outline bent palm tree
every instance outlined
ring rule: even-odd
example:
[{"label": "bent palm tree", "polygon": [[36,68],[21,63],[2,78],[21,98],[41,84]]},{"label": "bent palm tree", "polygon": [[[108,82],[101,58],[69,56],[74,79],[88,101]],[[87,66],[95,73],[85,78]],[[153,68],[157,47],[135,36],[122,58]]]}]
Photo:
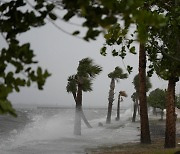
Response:
[{"label": "bent palm tree", "polygon": [[83,119],[86,125],[90,128],[92,128],[91,127],[86,118],[83,112],[82,107],[82,94],[83,90],[85,92],[92,91],[92,81],[102,70],[103,69],[99,66],[94,64],[93,60],[89,58],[85,58],[80,61],[79,60],[79,65],[77,69],[77,74],[73,75],[68,78],[68,82],[66,88],[66,89],[68,93],[72,93],[76,104],[75,120],[74,127],[74,134],[77,135],[81,135],[81,118]]},{"label": "bent palm tree", "polygon": [[109,92],[109,96],[108,101],[109,101],[108,106],[108,110],[106,122],[107,124],[111,123],[111,117],[112,107],[114,99],[114,94],[115,84],[115,80],[119,81],[117,80],[120,79],[124,79],[128,77],[129,76],[125,73],[123,73],[123,71],[120,67],[116,67],[114,71],[108,74],[108,77],[111,78],[110,88]]},{"label": "bent palm tree", "polygon": [[127,97],[127,95],[125,91],[120,91],[118,97],[117,111],[117,114],[116,121],[119,121],[120,117],[120,102],[124,101],[123,100],[122,96],[123,97]]}]

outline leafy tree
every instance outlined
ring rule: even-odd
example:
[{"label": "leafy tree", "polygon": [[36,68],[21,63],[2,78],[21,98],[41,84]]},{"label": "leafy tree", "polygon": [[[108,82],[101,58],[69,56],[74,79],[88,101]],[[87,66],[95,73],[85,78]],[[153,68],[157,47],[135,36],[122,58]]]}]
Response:
[{"label": "leafy tree", "polygon": [[39,1],[33,0],[34,8],[30,10],[27,1],[23,0],[12,0],[10,1],[0,1],[0,32],[2,36],[7,44],[5,47],[1,47],[0,58],[0,114],[4,114],[8,113],[14,116],[16,116],[15,110],[13,108],[10,101],[8,99],[8,95],[14,91],[19,92],[21,87],[25,87],[25,86],[29,87],[33,82],[37,83],[38,89],[42,90],[46,80],[50,75],[47,70],[43,71],[41,67],[36,67],[36,69],[32,69],[35,67],[33,65],[37,63],[34,59],[35,56],[33,51],[30,47],[29,43],[24,44],[20,43],[17,36],[29,30],[33,27],[39,27],[45,24],[44,19],[51,16],[51,12],[55,6],[53,4],[43,0]]},{"label": "leafy tree", "polygon": [[92,81],[102,70],[103,69],[99,66],[94,64],[93,60],[89,58],[85,58],[80,61],[79,60],[79,65],[77,69],[77,74],[73,75],[68,78],[68,82],[66,88],[66,89],[68,93],[72,93],[76,104],[75,120],[74,129],[74,134],[77,135],[81,135],[81,118],[84,120],[85,124],[89,127],[91,127],[84,115],[82,108],[82,92],[88,92],[92,91]]},{"label": "leafy tree", "polygon": [[125,79],[129,76],[125,73],[123,73],[123,71],[120,67],[116,67],[114,71],[108,74],[108,76],[111,80],[109,94],[108,102],[109,100],[108,107],[108,111],[106,121],[107,124],[111,123],[111,117],[112,107],[114,99],[114,94],[115,84],[115,80],[118,81],[120,79]]},{"label": "leafy tree", "polygon": [[[138,30],[138,37],[141,40],[145,41],[143,40],[147,37],[145,29],[146,26],[159,26],[164,22],[164,18],[163,16],[153,12],[143,9],[144,4],[144,3],[148,3],[144,0],[133,0],[129,1],[123,0],[119,1],[119,0],[108,1],[100,0],[95,1],[91,0],[85,0],[87,1],[80,0],[76,0],[72,1],[68,0],[62,0],[61,2],[55,1],[56,5],[62,7],[60,8],[68,11],[64,14],[63,19],[68,22],[69,21],[75,16],[77,16],[84,19],[82,26],[87,28],[87,31],[84,37],[84,39],[88,41],[92,39],[92,40],[96,39],[96,37],[106,29],[108,29],[112,26],[115,25],[121,21],[124,21],[124,29],[128,30],[131,24],[135,24],[140,25],[137,30]],[[72,34],[79,34],[80,32],[81,31],[76,31]]]},{"label": "leafy tree", "polygon": [[163,116],[164,112],[163,112],[165,108],[166,96],[166,91],[165,91],[161,89],[158,88],[150,92],[150,93],[148,97],[148,104],[153,107],[156,108],[162,109],[161,110],[161,120],[163,120]]},{"label": "leafy tree", "polygon": [[123,97],[127,97],[127,95],[125,91],[120,91],[118,95],[118,99],[117,108],[117,114],[116,121],[119,121],[120,117],[120,102],[124,101],[123,100]]},{"label": "leafy tree", "polygon": [[177,1],[169,1],[166,3],[159,2],[155,2],[153,3],[158,3],[158,9],[156,10],[158,13],[165,14],[167,18],[166,25],[161,29],[157,29],[154,27],[149,28],[149,35],[151,35],[149,38],[148,42],[146,45],[146,49],[148,52],[149,60],[152,62],[150,66],[150,71],[151,71],[155,70],[158,75],[159,76],[163,79],[168,81],[167,95],[166,114],[166,123],[165,144],[165,148],[174,148],[176,145],[176,127],[175,104],[175,86],[177,81],[179,81],[180,73],[180,56],[179,52],[180,46],[180,39],[179,18],[178,18],[180,14],[179,6],[179,2]]},{"label": "leafy tree", "polygon": [[[161,120],[163,120],[163,113],[164,113],[163,111],[166,107],[166,100],[167,102],[166,98],[167,92],[168,91],[164,90],[158,88],[152,91],[151,92],[148,97],[148,104],[153,107],[156,108],[158,108],[162,110],[161,115]],[[175,105],[179,110],[180,106],[180,99],[179,95],[176,95],[175,98]]]}]

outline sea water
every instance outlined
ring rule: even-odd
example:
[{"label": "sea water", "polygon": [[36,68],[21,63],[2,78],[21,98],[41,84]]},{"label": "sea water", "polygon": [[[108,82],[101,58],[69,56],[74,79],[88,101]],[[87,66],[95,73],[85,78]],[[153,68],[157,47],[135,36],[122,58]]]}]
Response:
[{"label": "sea water", "polygon": [[[17,109],[18,118],[14,118],[10,116],[0,116],[0,154],[78,154],[85,153],[86,149],[91,148],[95,148],[99,146],[111,146],[128,142],[139,141],[138,123],[131,123],[131,111],[127,109],[120,114],[120,121],[115,121],[115,110],[113,110],[112,115],[112,124],[105,124],[105,122],[107,111],[106,109],[95,108],[91,109],[84,109],[84,112],[88,120],[93,128],[87,128],[82,121],[82,136],[77,136],[73,135],[74,115],[74,108],[35,108],[33,109]],[[99,125],[100,121],[104,125],[100,127]]]}]

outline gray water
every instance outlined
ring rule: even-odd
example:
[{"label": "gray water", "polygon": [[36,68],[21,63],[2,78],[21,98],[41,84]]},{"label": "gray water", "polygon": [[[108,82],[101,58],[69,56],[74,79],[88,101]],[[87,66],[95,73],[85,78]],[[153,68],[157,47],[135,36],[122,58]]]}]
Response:
[{"label": "gray water", "polygon": [[[21,109],[17,110],[18,118],[14,118],[10,116],[0,116],[0,153],[3,154],[78,154],[85,153],[87,148],[92,148],[100,146],[110,146],[128,142],[133,142],[139,140],[137,128],[139,124],[138,123],[134,124],[130,123],[131,111],[129,110],[125,111],[121,114],[121,118],[119,122],[113,120],[111,125],[105,125],[106,113],[106,109],[84,109],[84,112],[87,118],[93,127],[92,129],[87,128],[82,122],[82,136],[73,136],[74,113],[74,109],[60,108],[56,109],[50,108],[37,108],[35,109]],[[112,119],[115,119],[115,112],[113,110]],[[103,127],[99,127],[98,124],[99,122],[103,123]]]}]

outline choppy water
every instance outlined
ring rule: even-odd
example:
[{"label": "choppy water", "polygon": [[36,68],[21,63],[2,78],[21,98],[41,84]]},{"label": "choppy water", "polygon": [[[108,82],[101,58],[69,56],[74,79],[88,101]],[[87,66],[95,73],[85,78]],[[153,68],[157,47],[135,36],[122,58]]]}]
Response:
[{"label": "choppy water", "polygon": [[[74,109],[65,109],[39,108],[37,109],[24,109],[18,110],[18,118],[14,118],[10,116],[0,116],[0,153],[5,154],[76,154],[85,153],[85,149],[105,145],[110,145],[119,144],[132,141],[136,141],[139,139],[138,134],[139,133],[137,129],[138,124],[132,124],[129,120],[132,111],[128,110],[121,114],[121,119],[119,123],[113,120],[111,125],[107,125],[105,124],[106,112],[108,112],[104,109],[85,109],[84,112],[87,118],[93,127],[94,128],[89,129],[82,123],[82,136],[73,136],[74,113]],[[102,122],[104,125],[103,127],[99,127],[97,123]],[[112,119],[115,119],[114,115],[115,113],[114,111],[113,114]]]}]

